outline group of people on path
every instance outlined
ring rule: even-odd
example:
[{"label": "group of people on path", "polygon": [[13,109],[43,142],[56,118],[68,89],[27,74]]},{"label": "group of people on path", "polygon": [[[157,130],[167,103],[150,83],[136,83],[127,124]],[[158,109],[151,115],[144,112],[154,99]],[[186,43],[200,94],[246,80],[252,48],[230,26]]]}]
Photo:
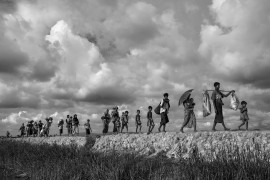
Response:
[{"label": "group of people on path", "polygon": [[[111,121],[113,124],[113,133],[122,133],[125,128],[128,133],[129,111],[123,111],[120,118],[118,107],[114,107],[111,113],[109,113],[109,109],[107,109],[101,118],[103,123],[103,128],[102,133],[104,134],[108,133],[109,125]],[[222,100],[224,98],[235,92],[234,90],[230,91],[226,94],[220,91],[220,83],[215,81],[214,85],[215,89],[212,94],[211,99],[212,100],[215,112],[215,116],[213,125],[212,130],[216,132],[216,128],[217,123],[221,123],[225,130],[231,130],[227,128],[224,122],[223,111],[223,106],[224,104]],[[27,125],[22,124],[19,130],[21,131],[21,136],[27,135],[28,136],[49,136],[49,132],[53,119],[51,116],[50,118],[46,118],[46,122],[44,125],[40,120],[39,122],[29,121]],[[180,129],[180,132],[184,133],[184,127],[193,128],[195,133],[197,129],[196,117],[194,111],[195,104],[194,99],[189,96],[183,101],[184,111],[184,121]],[[159,124],[158,131],[161,132],[161,130],[166,133],[166,125],[169,121],[168,115],[170,107],[169,93],[164,93],[163,98],[156,109],[155,107],[155,113],[160,115],[161,119]],[[68,114],[65,122],[62,118],[58,123],[60,137],[63,133],[63,126],[66,121],[66,126],[68,135],[79,135],[79,126],[80,124],[76,114],[75,113],[73,117]],[[243,125],[246,125],[246,130],[248,130],[248,122],[249,118],[248,115],[247,102],[242,101],[240,106],[238,108],[240,111],[240,119],[242,122],[238,127],[239,131]],[[152,133],[155,126],[153,118],[152,110],[152,106],[149,106],[146,118],[147,118],[148,134]],[[141,118],[140,111],[138,109],[135,117],[136,133],[141,132],[142,127],[142,123]],[[89,135],[92,131],[89,118],[84,125],[86,135]]]},{"label": "group of people on path", "polygon": [[[111,114],[109,113],[109,109],[106,110],[104,114],[101,118],[103,122],[103,134],[104,134],[108,133],[109,123],[112,122],[113,124],[113,133],[122,133],[125,128],[128,133],[129,113],[128,111],[122,112],[121,118],[118,111],[118,107],[114,107],[112,110]],[[161,116],[161,121],[158,130],[160,133],[162,126],[163,128],[163,132],[166,132],[166,125],[169,121],[168,115],[170,106],[169,99],[168,100],[169,95],[168,93],[164,93],[164,97],[160,103],[159,106],[159,113]],[[152,110],[152,106],[148,106],[147,118],[148,134],[149,134],[153,131],[155,124],[153,119]],[[137,110],[136,113],[135,119],[136,133],[142,132],[141,131],[142,127],[142,123],[141,119],[140,110]]]},{"label": "group of people on path", "polygon": [[[227,131],[231,129],[227,128],[224,122],[223,110],[223,106],[224,104],[222,100],[224,97],[228,97],[231,94],[236,92],[233,90],[230,91],[226,94],[220,91],[220,83],[215,81],[214,86],[215,89],[212,94],[211,99],[212,100],[215,112],[215,116],[213,124],[212,131],[216,131],[216,127],[217,123],[221,123],[225,131]],[[194,111],[193,112],[195,105],[194,100],[189,96],[183,103],[185,111],[184,116],[184,121],[180,130],[180,132],[183,132],[184,127],[188,126],[189,128],[194,127],[194,132],[196,132],[196,119]],[[246,130],[248,130],[248,122],[249,118],[248,114],[247,103],[246,101],[241,101],[241,105],[237,108],[240,110],[240,119],[242,122],[238,127],[239,131],[242,126],[246,124]]]},{"label": "group of people on path", "polygon": [[46,121],[45,125],[40,119],[39,122],[35,122],[34,120],[28,121],[27,125],[25,126],[23,122],[22,125],[19,130],[21,133],[21,135],[22,137],[26,135],[27,137],[30,136],[36,137],[39,136],[49,136],[50,127],[53,121],[53,118],[51,117],[45,119]]},{"label": "group of people on path", "polygon": [[[21,133],[21,137],[23,137],[26,135],[27,137],[31,136],[36,137],[40,137],[44,136],[48,137],[49,135],[50,128],[53,121],[53,118],[51,117],[45,119],[46,121],[46,123],[44,125],[40,119],[39,122],[35,122],[32,120],[28,122],[26,126],[23,123],[19,130]],[[79,135],[79,122],[78,118],[76,114],[74,114],[74,116],[67,115],[66,121],[66,125],[67,131],[68,136],[73,135]],[[63,132],[65,122],[62,118],[58,123],[57,125],[59,129],[59,134],[60,136],[64,133]],[[90,124],[90,119],[88,119],[84,126],[86,134],[86,135],[90,135],[90,134],[92,131]]]},{"label": "group of people on path", "polygon": [[[119,133],[123,131],[124,127],[126,127],[128,133],[128,122],[129,118],[128,111],[123,112],[121,118],[120,118],[117,107],[114,107],[110,116],[108,108],[104,114],[101,118],[103,122],[103,134],[106,134],[108,131],[109,124],[112,120],[113,126],[113,133]],[[212,129],[214,131],[216,131],[216,127],[217,123],[221,123],[225,130],[231,130],[227,128],[224,122],[223,111],[223,106],[224,104],[222,100],[224,97],[228,97],[231,94],[236,92],[234,90],[230,91],[226,94],[220,91],[220,83],[215,81],[214,86],[215,90],[213,92],[211,98],[214,108],[215,112],[215,116]],[[194,127],[194,132],[197,132],[196,116],[194,112],[194,108],[196,104],[194,103],[194,99],[189,96],[183,103],[184,109],[184,121],[180,129],[180,132],[184,133],[184,128],[186,127],[190,128]],[[168,115],[170,107],[169,93],[164,93],[163,98],[160,103],[158,107],[155,109],[155,113],[160,115],[161,118],[158,129],[158,132],[166,132],[166,125],[169,121]],[[242,122],[238,127],[239,131],[243,125],[246,125],[246,130],[248,130],[248,119],[249,121],[247,106],[247,102],[243,100],[238,108],[240,111],[240,119]],[[153,131],[155,125],[154,121],[152,117],[152,106],[149,106],[148,109],[147,117],[148,135]],[[141,132],[142,124],[141,119],[140,110],[137,110],[137,113],[135,117],[136,133]]]}]

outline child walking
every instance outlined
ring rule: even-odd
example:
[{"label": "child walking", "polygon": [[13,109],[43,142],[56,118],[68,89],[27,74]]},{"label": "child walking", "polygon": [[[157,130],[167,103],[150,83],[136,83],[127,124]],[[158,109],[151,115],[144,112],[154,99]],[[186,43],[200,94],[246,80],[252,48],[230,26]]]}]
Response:
[{"label": "child walking", "polygon": [[136,130],[136,134],[138,132],[138,128],[139,128],[139,132],[141,132],[141,127],[142,129],[141,123],[140,114],[140,110],[137,110],[137,114],[135,118]]},{"label": "child walking", "polygon": [[149,135],[152,131],[155,125],[152,117],[152,106],[149,106],[148,109],[149,110],[147,114],[147,120],[148,118],[147,125],[149,127],[147,135],[148,133]]},{"label": "child walking", "polygon": [[86,123],[84,125],[86,132],[86,136],[89,136],[92,131],[90,124],[90,119],[88,119]]},{"label": "child walking", "polygon": [[249,119],[248,114],[248,110],[246,106],[247,106],[247,102],[243,101],[241,103],[241,107],[239,108],[240,112],[240,120],[242,121],[242,125],[241,123],[238,128],[239,128],[240,131],[241,126],[245,125],[246,123],[246,130],[248,130],[248,121]]},{"label": "child walking", "polygon": [[129,119],[128,115],[128,111],[126,111],[122,113],[122,118],[121,116],[122,123],[121,134],[123,130],[126,126],[127,133],[128,131],[128,117]]}]

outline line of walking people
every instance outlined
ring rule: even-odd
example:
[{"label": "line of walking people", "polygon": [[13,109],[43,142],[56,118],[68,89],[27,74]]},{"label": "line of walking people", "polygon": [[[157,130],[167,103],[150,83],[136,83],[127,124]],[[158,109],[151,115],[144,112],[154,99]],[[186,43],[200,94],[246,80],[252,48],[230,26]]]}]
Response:
[{"label": "line of walking people", "polygon": [[[106,110],[104,114],[101,118],[103,122],[103,129],[102,133],[104,134],[108,133],[108,129],[111,121],[113,125],[113,133],[122,133],[125,128],[128,133],[129,113],[128,111],[122,112],[121,118],[118,109],[118,107],[114,107],[112,110],[111,114],[109,113],[109,109]],[[166,125],[169,121],[168,115],[170,106],[169,99],[168,100],[169,95],[168,93],[164,93],[164,97],[161,101],[159,105],[155,110],[156,113],[161,115],[161,119],[158,131],[161,132],[161,128],[163,127],[163,132],[166,132]],[[153,129],[154,129],[155,125],[153,118],[152,110],[153,110],[152,106],[149,106],[146,118],[147,118],[148,134],[152,133]],[[140,110],[136,111],[135,121],[136,129],[136,133],[140,133],[142,128],[142,123],[141,119]]]}]

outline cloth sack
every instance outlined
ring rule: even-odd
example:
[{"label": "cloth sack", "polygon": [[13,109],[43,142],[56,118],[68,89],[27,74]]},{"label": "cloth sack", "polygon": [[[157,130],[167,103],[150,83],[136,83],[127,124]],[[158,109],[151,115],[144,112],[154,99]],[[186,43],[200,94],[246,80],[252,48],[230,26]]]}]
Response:
[{"label": "cloth sack", "polygon": [[235,93],[232,93],[231,95],[230,104],[230,108],[236,111],[238,109],[240,102],[238,98]]},{"label": "cloth sack", "polygon": [[160,107],[161,109],[160,102],[159,104],[154,110],[155,113],[159,115],[160,115]]},{"label": "cloth sack", "polygon": [[203,117],[209,116],[211,113],[211,106],[210,97],[207,91],[205,91],[202,93],[203,97],[203,105],[202,103],[203,111]]}]

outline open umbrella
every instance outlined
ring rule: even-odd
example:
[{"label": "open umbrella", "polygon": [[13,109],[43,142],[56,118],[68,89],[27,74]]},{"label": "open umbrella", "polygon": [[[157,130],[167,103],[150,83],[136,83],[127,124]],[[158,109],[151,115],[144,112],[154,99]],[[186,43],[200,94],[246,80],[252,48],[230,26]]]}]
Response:
[{"label": "open umbrella", "polygon": [[183,94],[182,95],[179,100],[178,106],[180,106],[190,95],[193,90],[194,89],[191,89],[187,91]]}]

